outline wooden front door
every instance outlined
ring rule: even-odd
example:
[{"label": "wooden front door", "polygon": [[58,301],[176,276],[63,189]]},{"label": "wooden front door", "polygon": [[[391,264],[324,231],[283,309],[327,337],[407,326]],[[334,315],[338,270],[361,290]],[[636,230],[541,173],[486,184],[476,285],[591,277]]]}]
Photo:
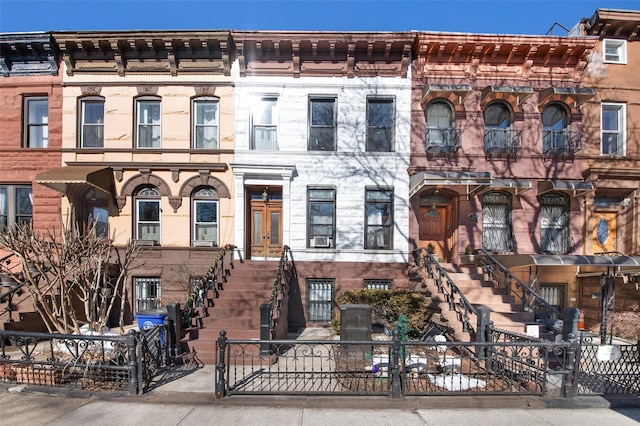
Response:
[{"label": "wooden front door", "polygon": [[426,247],[431,243],[434,247],[434,254],[447,260],[448,255],[447,238],[446,234],[447,224],[447,206],[437,206],[433,208],[429,206],[420,206],[419,231],[420,247]]},{"label": "wooden front door", "polygon": [[617,212],[597,212],[594,216],[593,241],[593,254],[602,253],[617,251],[617,237],[616,233],[617,225]]},{"label": "wooden front door", "polygon": [[278,258],[282,250],[282,200],[251,200],[250,223],[250,258],[254,259],[259,258]]}]

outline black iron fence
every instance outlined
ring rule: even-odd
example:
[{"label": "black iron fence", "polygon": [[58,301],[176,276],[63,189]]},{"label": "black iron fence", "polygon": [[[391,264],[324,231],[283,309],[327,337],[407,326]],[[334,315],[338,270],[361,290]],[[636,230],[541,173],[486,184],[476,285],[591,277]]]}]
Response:
[{"label": "black iron fence", "polygon": [[622,358],[609,364],[596,361],[592,352],[597,345],[574,339],[557,342],[512,335],[506,338],[509,333],[503,333],[500,341],[478,342],[427,342],[401,341],[396,333],[390,341],[297,340],[247,341],[226,339],[224,330],[217,341],[216,378],[216,396],[269,394],[278,395],[297,394],[312,395],[365,395],[398,398],[405,396],[440,395],[503,395],[512,394],[567,398],[587,394],[618,393],[639,394],[638,345],[622,346]]},{"label": "black iron fence", "polygon": [[0,331],[0,381],[30,385],[79,389],[94,392],[120,392],[132,394],[142,393],[150,384],[152,379],[164,368],[170,364],[169,349],[170,345],[167,325],[162,325],[138,332],[133,330],[127,335],[71,335],[7,331]]}]

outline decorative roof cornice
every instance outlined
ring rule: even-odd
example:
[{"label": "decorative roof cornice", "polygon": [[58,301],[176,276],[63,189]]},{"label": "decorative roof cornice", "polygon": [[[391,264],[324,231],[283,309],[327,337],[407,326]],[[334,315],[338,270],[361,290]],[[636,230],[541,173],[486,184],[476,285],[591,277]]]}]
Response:
[{"label": "decorative roof cornice", "polygon": [[0,34],[0,71],[4,77],[14,76],[39,75],[58,75],[58,65],[59,51],[54,41],[49,33],[12,33],[10,34]]},{"label": "decorative roof cornice", "polygon": [[583,27],[585,34],[595,36],[602,38],[622,38],[631,41],[635,41],[638,37],[640,30],[640,12],[635,10],[597,9],[592,17],[583,19],[581,23]]},{"label": "decorative roof cornice", "polygon": [[238,31],[233,34],[238,49],[239,71],[241,76],[289,76],[293,77],[310,76],[334,76],[361,77],[382,76],[393,77],[398,76],[406,78],[411,56],[411,51],[415,38],[414,33],[404,32],[394,33],[372,32],[281,32],[259,31]]},{"label": "decorative roof cornice", "polygon": [[181,74],[216,74],[229,76],[235,53],[235,47],[229,31],[137,31],[135,32],[62,32],[53,34],[63,54],[68,76],[77,73],[116,73],[120,76],[135,73],[151,73],[176,75]]},{"label": "decorative roof cornice", "polygon": [[485,78],[508,78],[524,80],[535,78],[579,81],[587,62],[588,55],[598,42],[595,38],[579,37],[529,36],[517,35],[489,35],[446,33],[419,33],[414,55],[418,62],[417,72],[419,76],[465,78],[471,80]]}]

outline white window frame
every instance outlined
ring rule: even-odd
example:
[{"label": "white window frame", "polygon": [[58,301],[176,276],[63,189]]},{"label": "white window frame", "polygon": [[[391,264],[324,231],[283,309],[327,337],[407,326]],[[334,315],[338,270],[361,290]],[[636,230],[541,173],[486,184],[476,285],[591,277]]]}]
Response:
[{"label": "white window frame", "polygon": [[[604,39],[602,45],[603,55],[603,59],[604,63],[621,64],[627,64],[627,47],[626,40],[618,39]],[[615,54],[607,54],[607,48],[617,49]]]},{"label": "white window frame", "polygon": [[[328,244],[322,247],[326,249],[335,248],[336,228],[336,205],[337,189],[332,186],[309,186],[307,189],[307,236],[307,248],[313,248],[318,247],[316,237],[324,237],[328,238]],[[311,223],[313,219],[322,215],[312,215],[312,210],[314,205],[331,206],[332,213],[331,218],[331,223],[324,224],[322,223]],[[330,234],[315,233],[313,229],[318,228],[325,227],[330,225],[331,229]],[[313,197],[314,192],[320,195],[323,193],[327,195],[331,194],[331,197]]]},{"label": "white window frame", "polygon": [[[192,201],[192,246],[205,246],[214,247],[219,245],[220,223],[219,201],[214,189],[210,187],[201,187],[193,192]],[[211,222],[199,222],[197,219],[197,208],[198,204],[213,204],[215,207],[215,221]],[[215,231],[210,239],[198,239],[198,234],[197,230],[200,224],[215,225]],[[204,189],[211,191],[211,195],[203,196],[197,193]]]},{"label": "white window frame", "polygon": [[[220,149],[220,103],[218,98],[210,97],[200,97],[192,100],[192,145],[193,149]],[[199,124],[198,105],[216,104],[215,115],[215,119],[214,117],[215,124],[201,122]],[[200,128],[204,131],[208,129],[213,129],[214,136],[214,140],[206,146],[203,139],[201,142],[198,137]]]},{"label": "white window frame", "polygon": [[[278,102],[277,96],[271,95],[267,95],[255,98],[251,108],[251,149],[261,151],[276,151],[279,149],[278,144],[278,123],[279,119]],[[266,103],[270,104],[271,114],[270,119],[263,122],[261,113],[264,109]],[[264,133],[273,136],[273,140],[267,140],[259,139],[257,135],[257,130],[260,130]]]},{"label": "white window frame", "polygon": [[[600,154],[606,156],[614,155],[625,156],[626,154],[626,104],[622,103],[617,103],[603,102],[601,105],[600,136]],[[617,119],[618,129],[604,129],[604,122],[603,117],[605,109],[617,111]],[[617,151],[613,152],[604,152],[605,145],[604,141],[607,134],[614,134],[618,136]]]},{"label": "white window frame", "polygon": [[[80,100],[81,120],[79,132],[80,132],[80,146],[83,148],[104,148],[104,122],[105,116],[104,99],[102,98],[90,97],[92,98],[84,98]],[[86,123],[86,106],[90,104],[94,105],[99,104],[102,106],[102,116],[97,123]],[[85,128],[89,129],[93,127],[97,129],[99,134],[101,134],[100,143],[95,145],[87,145],[85,139]]]},{"label": "white window frame", "polygon": [[[147,310],[160,308],[162,306],[161,291],[162,287],[161,278],[157,277],[134,277],[134,283],[136,302],[136,313]],[[154,286],[154,295],[149,296],[151,285]]]},{"label": "white window frame", "polygon": [[[48,118],[49,113],[48,108],[48,98],[41,96],[31,96],[25,97],[24,104],[24,147],[29,148],[48,148],[49,135],[48,130]],[[47,105],[47,115],[42,117],[42,121],[31,121],[31,111],[35,108],[34,104],[39,102],[45,102]],[[35,144],[32,144],[32,136],[38,129],[41,133]]]},{"label": "white window frame", "polygon": [[[394,237],[393,230],[395,225],[394,208],[394,189],[387,187],[366,187],[364,201],[365,220],[364,233],[364,248],[376,250],[391,250],[394,246]],[[388,206],[388,215],[386,220],[382,214],[378,215],[374,213],[383,213],[378,207],[382,205]],[[373,197],[374,193],[389,193],[388,199],[380,197]]]},{"label": "white window frame", "polygon": [[[0,185],[0,232],[5,230],[4,224],[8,227],[12,226],[17,223],[32,222],[33,220],[33,196],[32,187],[29,185]],[[19,190],[28,190],[31,204],[31,214],[24,214],[25,212],[18,212],[17,200],[18,198],[17,194]],[[23,220],[18,220],[21,217]],[[26,218],[30,220],[24,220]]]},{"label": "white window frame", "polygon": [[[141,149],[158,149],[162,147],[162,103],[160,98],[152,97],[144,97],[136,99],[135,117],[136,123],[136,148]],[[159,131],[158,142],[152,146],[140,146],[141,138],[141,129],[143,126],[151,128],[157,128]],[[153,119],[142,122],[140,121],[141,108],[143,104],[157,104],[159,107],[159,116],[157,122],[154,122]]]},{"label": "white window frame", "polygon": [[[377,96],[367,97],[366,114],[366,152],[394,152],[395,148],[396,103],[395,97]],[[389,104],[388,126],[384,125],[379,125],[381,120],[371,114],[372,107],[376,104]],[[385,147],[378,145],[378,137],[381,132],[387,134],[388,139],[385,142],[389,145]]]},{"label": "white window frame", "polygon": [[[135,195],[135,202],[135,239],[142,241],[154,241],[154,245],[161,245],[162,225],[162,212],[160,195],[155,196],[145,195]],[[141,212],[140,205],[141,202],[153,203],[157,203],[158,207],[158,221],[140,221],[140,213]],[[140,225],[147,224],[158,224],[158,240],[150,240],[147,238],[143,238],[140,231]],[[152,189],[159,193],[157,188],[143,188],[138,191],[138,194],[146,189]]]}]

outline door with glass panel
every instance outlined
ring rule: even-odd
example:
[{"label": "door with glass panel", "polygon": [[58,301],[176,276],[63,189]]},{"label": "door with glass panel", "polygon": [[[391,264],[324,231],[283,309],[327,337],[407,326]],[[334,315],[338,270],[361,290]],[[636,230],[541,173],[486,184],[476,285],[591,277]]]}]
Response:
[{"label": "door with glass panel", "polygon": [[250,218],[250,258],[254,259],[265,258],[279,258],[282,250],[282,200],[265,198],[261,198],[251,199]]},{"label": "door with glass panel", "polygon": [[616,233],[617,221],[617,212],[596,212],[594,218],[593,241],[593,254],[612,252],[617,251],[617,237]]}]

